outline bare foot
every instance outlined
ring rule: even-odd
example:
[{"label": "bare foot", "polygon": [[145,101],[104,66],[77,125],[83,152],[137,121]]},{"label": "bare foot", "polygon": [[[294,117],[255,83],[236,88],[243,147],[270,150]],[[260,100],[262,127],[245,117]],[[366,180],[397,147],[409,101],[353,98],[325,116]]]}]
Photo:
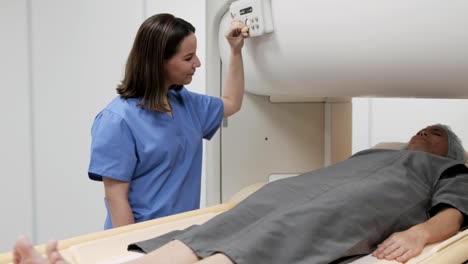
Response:
[{"label": "bare foot", "polygon": [[34,248],[29,240],[26,237],[22,236],[16,240],[13,251],[14,259],[14,264],[64,264],[66,263],[62,257],[58,252],[57,247],[57,242],[52,242],[47,244],[47,253],[48,259],[45,258],[38,253]]},{"label": "bare foot", "polygon": [[65,264],[67,263],[62,256],[58,251],[57,246],[57,241],[53,241],[46,244],[46,251],[49,262],[53,264]]}]

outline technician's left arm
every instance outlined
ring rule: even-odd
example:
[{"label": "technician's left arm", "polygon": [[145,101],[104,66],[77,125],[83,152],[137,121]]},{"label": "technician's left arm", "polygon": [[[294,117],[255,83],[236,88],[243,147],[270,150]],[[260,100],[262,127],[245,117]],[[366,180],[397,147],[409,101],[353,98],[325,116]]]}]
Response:
[{"label": "technician's left arm", "polygon": [[240,22],[233,22],[230,28],[226,34],[227,39],[231,48],[230,59],[226,81],[224,87],[224,95],[221,97],[224,104],[224,117],[227,117],[239,111],[241,107],[244,93],[244,71],[242,55],[242,49],[244,41],[244,38],[248,37],[248,33],[240,31],[245,25]]}]

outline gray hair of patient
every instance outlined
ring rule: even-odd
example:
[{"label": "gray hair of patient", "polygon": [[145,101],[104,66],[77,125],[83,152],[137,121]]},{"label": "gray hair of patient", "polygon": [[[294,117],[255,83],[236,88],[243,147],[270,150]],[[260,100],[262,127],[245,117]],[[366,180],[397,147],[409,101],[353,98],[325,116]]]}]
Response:
[{"label": "gray hair of patient", "polygon": [[[431,126],[436,126],[442,128],[446,131],[448,139],[448,149],[447,158],[450,158],[458,161],[465,162],[465,151],[463,147],[462,143],[459,137],[453,132],[449,126],[441,124],[436,124]],[[406,144],[403,149],[407,149],[408,148],[408,144]]]},{"label": "gray hair of patient", "polygon": [[448,140],[448,150],[447,157],[458,161],[465,161],[465,151],[463,147],[462,143],[459,137],[453,132],[449,126],[441,124],[434,125],[442,128],[447,132]]}]

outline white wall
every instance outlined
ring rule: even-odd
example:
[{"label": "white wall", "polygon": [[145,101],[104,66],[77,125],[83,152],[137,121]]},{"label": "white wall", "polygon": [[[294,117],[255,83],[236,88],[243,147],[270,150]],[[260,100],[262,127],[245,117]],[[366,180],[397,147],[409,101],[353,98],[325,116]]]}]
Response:
[{"label": "white wall", "polygon": [[465,119],[468,115],[468,99],[426,99],[404,98],[399,99],[383,98],[353,98],[353,153],[370,147],[380,142],[394,141],[401,142],[406,142],[417,132],[421,129],[429,125],[440,123],[449,125],[452,129],[462,140],[466,149],[468,149],[468,124]]},{"label": "white wall", "polygon": [[[116,95],[115,89],[122,77],[123,69],[135,35],[143,20],[154,13],[171,12],[193,23],[197,29],[199,56],[204,62],[204,0],[181,0],[171,1],[149,0],[87,0],[73,1],[51,0],[1,0],[0,5],[0,31],[3,35],[0,42],[0,76],[4,101],[0,106],[3,114],[0,138],[0,161],[3,169],[4,181],[0,195],[0,209],[3,213],[0,228],[0,252],[9,251],[16,236],[21,233],[25,234],[38,244],[52,238],[61,239],[100,230],[103,226],[105,214],[102,183],[90,181],[86,175],[89,160],[90,132],[94,116]],[[204,69],[198,71],[192,85],[195,91],[204,92]]]},{"label": "white wall", "polygon": [[101,183],[90,181],[87,176],[87,168],[89,160],[90,130],[93,119],[97,112],[115,96],[115,88],[121,77],[124,64],[137,29],[143,18],[143,3],[129,0],[108,0],[104,1],[84,0],[79,1],[41,0],[31,1],[32,49],[32,82],[33,110],[35,173],[37,194],[36,199],[37,216],[35,220],[36,242],[42,242],[51,238],[61,238],[74,236],[102,228],[104,219],[103,188]]},{"label": "white wall", "polygon": [[33,175],[31,129],[31,118],[29,61],[27,0],[1,0],[0,5],[0,30],[2,34],[0,44],[0,74],[2,101],[0,108],[2,115],[0,134],[0,163],[2,170],[2,181],[0,195],[0,207],[2,218],[0,228],[0,251],[10,249],[10,245],[5,243],[13,240],[19,233],[31,234],[33,229],[32,219],[34,215],[32,203],[33,199],[32,179]]}]

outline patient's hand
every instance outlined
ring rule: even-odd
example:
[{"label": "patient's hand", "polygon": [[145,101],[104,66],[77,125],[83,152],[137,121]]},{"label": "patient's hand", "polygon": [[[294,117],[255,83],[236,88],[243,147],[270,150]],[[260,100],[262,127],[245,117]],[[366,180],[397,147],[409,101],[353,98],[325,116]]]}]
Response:
[{"label": "patient's hand", "polygon": [[411,258],[419,254],[423,249],[427,241],[427,234],[417,226],[416,226],[404,231],[395,233],[378,245],[378,248],[371,254],[375,257],[381,259],[392,260],[396,260],[400,262],[406,262]]}]

